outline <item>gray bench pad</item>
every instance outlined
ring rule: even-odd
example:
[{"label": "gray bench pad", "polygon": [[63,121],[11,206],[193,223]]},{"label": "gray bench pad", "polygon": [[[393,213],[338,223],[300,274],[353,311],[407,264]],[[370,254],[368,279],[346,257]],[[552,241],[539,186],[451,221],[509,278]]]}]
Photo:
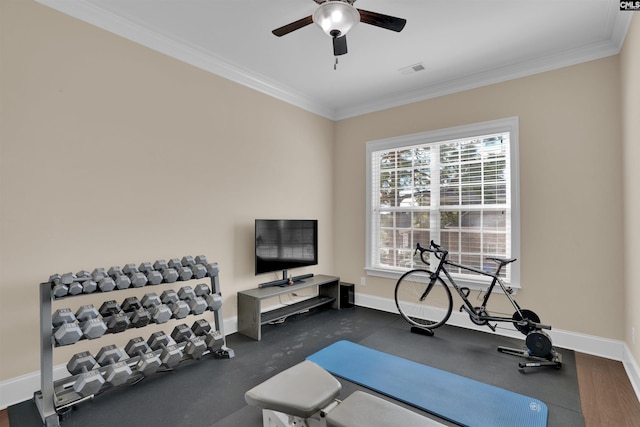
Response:
[{"label": "gray bench pad", "polygon": [[440,423],[380,398],[360,391],[355,391],[338,406],[328,413],[327,418],[327,427],[388,427],[392,426],[413,427],[418,427],[445,426]]},{"label": "gray bench pad", "polygon": [[329,404],[338,396],[341,390],[341,383],[328,372],[313,362],[306,360],[274,376],[246,392],[245,399],[248,404],[264,409],[268,409],[304,418],[309,418],[315,413]]}]

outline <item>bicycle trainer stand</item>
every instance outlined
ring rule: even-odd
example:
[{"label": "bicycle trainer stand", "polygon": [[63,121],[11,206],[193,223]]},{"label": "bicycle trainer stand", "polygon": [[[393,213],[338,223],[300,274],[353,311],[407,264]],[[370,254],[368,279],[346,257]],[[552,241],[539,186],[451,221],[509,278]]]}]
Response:
[{"label": "bicycle trainer stand", "polygon": [[497,350],[502,353],[515,356],[526,358],[529,362],[519,362],[519,372],[525,373],[525,368],[544,367],[552,367],[556,369],[560,369],[562,365],[562,355],[554,350],[552,345],[550,336],[540,329],[534,329],[528,333],[525,342],[528,349],[516,349],[507,347],[499,346]]},{"label": "bicycle trainer stand", "polygon": [[410,329],[411,332],[414,333],[427,336],[434,336],[434,331],[431,329],[425,328],[421,328],[416,326],[412,326]]}]

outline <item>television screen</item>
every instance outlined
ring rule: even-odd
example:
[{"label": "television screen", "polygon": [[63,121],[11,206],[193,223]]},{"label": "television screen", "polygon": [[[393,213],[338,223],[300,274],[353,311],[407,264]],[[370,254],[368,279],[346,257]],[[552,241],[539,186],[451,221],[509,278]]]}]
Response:
[{"label": "television screen", "polygon": [[317,220],[271,219],[255,219],[255,275],[281,270],[285,276],[288,269],[317,265],[318,259]]}]

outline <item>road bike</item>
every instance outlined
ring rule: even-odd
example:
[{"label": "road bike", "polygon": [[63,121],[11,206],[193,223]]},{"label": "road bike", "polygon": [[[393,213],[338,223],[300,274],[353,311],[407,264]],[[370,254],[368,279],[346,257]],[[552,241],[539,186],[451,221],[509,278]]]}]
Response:
[{"label": "road bike", "polygon": [[[526,364],[520,364],[522,368],[526,367],[549,366],[561,367],[560,355],[554,351],[550,336],[542,330],[550,330],[551,326],[540,323],[540,317],[531,310],[521,308],[512,295],[514,290],[505,284],[500,276],[504,267],[517,260],[497,257],[489,257],[485,259],[497,263],[496,269],[492,272],[461,264],[448,259],[449,251],[432,241],[427,249],[418,243],[414,255],[419,253],[421,261],[427,266],[431,264],[424,255],[433,253],[439,261],[435,271],[418,268],[406,272],[398,279],[394,294],[395,302],[400,315],[415,329],[424,331],[433,336],[433,330],[445,324],[451,316],[453,307],[453,299],[451,289],[452,287],[464,302],[459,311],[465,311],[474,324],[489,327],[492,331],[496,330],[497,322],[509,322],[520,332],[527,337],[526,342],[528,350],[524,351],[502,347],[497,348],[500,352],[540,360]],[[484,294],[480,305],[474,305],[469,299],[470,289],[457,284],[447,267],[468,271],[491,278],[491,283]],[[486,307],[497,285],[515,309],[512,316],[492,315]]]}]

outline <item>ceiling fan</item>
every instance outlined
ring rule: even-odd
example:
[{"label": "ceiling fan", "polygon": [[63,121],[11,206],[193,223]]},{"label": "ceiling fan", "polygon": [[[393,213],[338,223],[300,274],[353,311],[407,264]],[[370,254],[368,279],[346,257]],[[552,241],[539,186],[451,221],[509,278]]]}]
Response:
[{"label": "ceiling fan", "polygon": [[395,17],[378,13],[355,8],[352,4],[357,0],[313,0],[320,5],[313,14],[301,19],[283,26],[272,31],[273,34],[280,37],[306,26],[314,22],[323,29],[323,31],[333,39],[333,48],[335,56],[343,55],[347,53],[346,34],[359,22],[398,32],[402,31],[406,23],[405,19]]}]

